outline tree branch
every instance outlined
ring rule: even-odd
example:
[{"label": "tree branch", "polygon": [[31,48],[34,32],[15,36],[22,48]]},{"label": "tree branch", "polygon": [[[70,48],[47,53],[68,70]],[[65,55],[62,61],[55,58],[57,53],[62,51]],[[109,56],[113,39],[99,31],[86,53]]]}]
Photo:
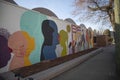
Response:
[{"label": "tree branch", "polygon": [[89,9],[93,11],[98,11],[99,10],[107,12],[109,6],[107,6],[95,7],[95,8],[88,6]]},{"label": "tree branch", "polygon": [[99,4],[94,0],[91,2],[94,3],[96,7],[92,7],[88,6],[89,9],[93,11],[95,11],[99,10],[107,12],[108,9],[112,7],[109,7],[112,5],[112,1],[114,0],[110,0],[109,4],[105,6],[99,6]]}]

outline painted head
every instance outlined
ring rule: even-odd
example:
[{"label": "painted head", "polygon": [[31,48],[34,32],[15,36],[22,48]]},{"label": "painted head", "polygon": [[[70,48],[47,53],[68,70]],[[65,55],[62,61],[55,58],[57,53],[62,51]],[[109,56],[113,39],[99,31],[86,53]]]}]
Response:
[{"label": "painted head", "polygon": [[0,68],[1,68],[7,65],[9,60],[10,60],[11,56],[11,54],[9,54],[13,51],[9,48],[8,47],[8,43],[7,45],[8,41],[5,37],[0,35]]},{"label": "painted head", "polygon": [[[13,54],[18,57],[22,57],[26,55],[29,55],[31,51],[30,51],[27,49],[29,49],[30,44],[29,46],[30,42],[30,40],[29,42],[30,38],[27,32],[22,31],[18,31],[14,33],[9,37],[8,42],[9,49],[10,47],[13,51]],[[34,46],[34,44],[33,47],[30,49],[33,50]],[[33,43],[33,41],[31,42]],[[28,50],[28,52],[26,51]]]},{"label": "painted head", "polygon": [[44,37],[44,42],[42,46],[41,56],[41,60],[55,59],[56,58],[56,54],[55,49],[56,51],[56,46],[58,43],[58,33],[57,26],[54,21],[50,20],[44,20],[42,24],[42,30]]},{"label": "painted head", "polygon": [[68,33],[72,30],[71,29],[70,25],[67,25],[66,29]]},{"label": "painted head", "polygon": [[42,31],[45,39],[44,44],[45,45],[57,45],[58,43],[58,31],[57,26],[55,22],[51,20],[44,20],[42,24]]},{"label": "painted head", "polygon": [[0,28],[0,68],[1,68],[7,65],[9,60],[10,60],[11,56],[11,54],[9,54],[13,51],[8,47],[8,39],[10,35],[10,34],[7,29],[3,28]]},{"label": "painted head", "polygon": [[14,56],[21,57],[23,57],[25,53],[25,51],[27,48],[27,42],[21,31],[18,31],[14,33],[9,37],[8,42],[9,49],[10,48],[13,50]]}]

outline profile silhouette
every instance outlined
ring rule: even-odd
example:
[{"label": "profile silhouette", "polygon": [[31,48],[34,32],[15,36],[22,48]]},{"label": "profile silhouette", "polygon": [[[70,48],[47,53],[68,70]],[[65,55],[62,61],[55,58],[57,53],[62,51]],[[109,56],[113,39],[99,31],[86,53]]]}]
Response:
[{"label": "profile silhouette", "polygon": [[7,65],[9,60],[10,60],[11,56],[11,54],[10,54],[12,51],[8,46],[7,42],[8,44],[8,41],[4,36],[0,35],[0,68],[1,68]]},{"label": "profile silhouette", "polygon": [[58,41],[58,31],[57,26],[55,22],[51,20],[44,20],[42,24],[42,32],[44,37],[44,41],[42,47],[41,56],[41,60],[49,60],[57,58],[56,57],[56,51],[55,53],[56,46],[59,42]]}]

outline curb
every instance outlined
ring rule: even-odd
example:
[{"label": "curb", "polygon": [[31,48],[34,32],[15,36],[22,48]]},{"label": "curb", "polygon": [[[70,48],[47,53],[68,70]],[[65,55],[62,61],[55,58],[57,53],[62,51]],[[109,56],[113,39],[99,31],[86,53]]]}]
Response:
[{"label": "curb", "polygon": [[65,62],[61,64],[48,69],[40,72],[32,75],[25,78],[20,78],[18,79],[19,78],[14,76],[16,75],[12,72],[11,71],[0,74],[0,80],[2,76],[4,78],[6,79],[4,80],[49,80],[55,77],[68,70],[84,62],[90,58],[102,52],[103,50],[103,48],[99,48],[99,49],[93,51],[87,54],[81,56],[73,59],[69,61]]},{"label": "curb", "polygon": [[27,77],[22,80],[29,78],[33,78],[35,80],[49,80],[62,73],[80,64],[81,63],[82,63],[87,60],[91,57],[96,55],[102,52],[103,50],[103,48],[100,48],[96,50],[89,53],[76,58],[69,61],[63,63],[54,67],[48,69],[40,72],[41,73],[37,73],[33,75]]}]

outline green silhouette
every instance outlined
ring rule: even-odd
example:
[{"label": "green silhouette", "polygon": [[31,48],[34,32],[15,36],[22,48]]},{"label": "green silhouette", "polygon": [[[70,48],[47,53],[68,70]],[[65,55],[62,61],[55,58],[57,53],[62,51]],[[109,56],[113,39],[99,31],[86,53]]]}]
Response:
[{"label": "green silhouette", "polygon": [[67,54],[67,46],[66,46],[68,43],[68,33],[66,31],[62,30],[61,30],[59,34],[60,36],[60,45],[61,45],[63,49],[61,55],[62,56],[68,55]]}]

